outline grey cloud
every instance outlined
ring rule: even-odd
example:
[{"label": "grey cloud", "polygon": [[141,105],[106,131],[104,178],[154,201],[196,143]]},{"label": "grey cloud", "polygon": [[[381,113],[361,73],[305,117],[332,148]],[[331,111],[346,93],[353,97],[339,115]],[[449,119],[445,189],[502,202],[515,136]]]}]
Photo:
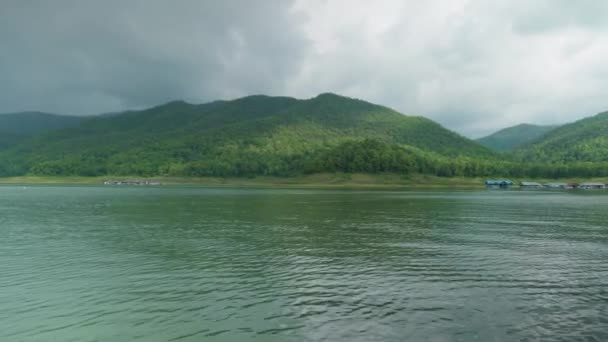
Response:
[{"label": "grey cloud", "polygon": [[522,33],[533,34],[543,33],[548,31],[561,30],[573,27],[585,29],[608,29],[608,23],[606,17],[608,10],[608,2],[603,1],[589,0],[570,1],[568,0],[538,0],[540,1],[528,2],[523,6],[514,7],[513,13],[516,17],[513,23],[514,29]]},{"label": "grey cloud", "polygon": [[0,69],[4,79],[0,87],[3,111],[18,110],[26,108],[76,113],[91,113],[108,110],[147,106],[174,99],[200,101],[264,92],[280,92],[286,79],[299,68],[299,61],[306,52],[308,41],[298,30],[299,17],[291,12],[290,2],[278,0],[251,2],[227,1],[68,1],[31,1],[11,0],[2,2],[0,13],[0,40],[3,46],[0,55]]}]

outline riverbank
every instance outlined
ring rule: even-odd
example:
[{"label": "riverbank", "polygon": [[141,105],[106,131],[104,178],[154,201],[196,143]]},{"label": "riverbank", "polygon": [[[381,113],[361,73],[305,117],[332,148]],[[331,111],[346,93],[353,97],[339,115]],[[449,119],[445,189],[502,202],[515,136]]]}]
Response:
[{"label": "riverbank", "polygon": [[[286,187],[309,188],[453,188],[484,188],[485,178],[477,177],[442,177],[423,175],[375,174],[355,174],[335,173],[333,174],[317,174],[288,177],[276,177],[262,176],[249,178],[185,177],[129,177],[121,176],[81,177],[72,176],[64,177],[49,177],[29,176],[0,178],[0,184],[13,184],[32,185],[36,184],[57,185],[89,185],[101,184],[108,179],[127,180],[140,180],[160,183],[164,185],[177,185],[223,187]],[[552,179],[527,179],[511,179],[514,183],[524,180],[542,183],[551,182],[574,182],[578,183],[589,181],[608,183],[608,178],[580,178],[556,180]]]}]

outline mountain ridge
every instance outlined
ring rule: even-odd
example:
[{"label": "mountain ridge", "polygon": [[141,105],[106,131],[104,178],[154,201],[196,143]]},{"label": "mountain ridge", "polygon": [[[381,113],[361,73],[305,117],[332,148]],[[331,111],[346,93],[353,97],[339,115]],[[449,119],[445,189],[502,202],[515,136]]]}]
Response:
[{"label": "mountain ridge", "polygon": [[487,136],[475,140],[485,146],[492,149],[503,152],[507,151],[511,151],[518,147],[538,139],[552,130],[560,126],[558,125],[539,125],[524,123],[501,129]]},{"label": "mountain ridge", "polygon": [[605,145],[608,129],[608,112],[557,128],[512,152],[500,153],[462,136],[425,117],[402,114],[388,107],[330,93],[324,93],[307,100],[281,96],[254,95],[232,100],[219,100],[201,104],[173,101],[146,109],[80,118],[78,124],[33,134],[0,151],[0,176],[38,175],[43,176],[144,176],[215,177],[285,176],[325,172],[423,174],[442,176],[535,177],[608,176],[608,158]]},{"label": "mountain ridge", "polygon": [[[275,97],[263,95],[254,95],[227,101],[215,101],[202,104],[192,104],[182,101],[173,101],[144,110],[126,112],[109,116],[97,116],[83,120],[77,127],[69,127],[36,137],[1,154],[0,159],[5,161],[4,174],[82,174],[87,175],[110,174],[158,174],[167,173],[244,175],[249,174],[285,174],[303,171],[305,162],[312,166],[312,159],[349,141],[375,140],[381,144],[367,143],[355,147],[389,151],[394,154],[411,153],[434,157],[494,157],[494,152],[424,117],[404,115],[387,107],[331,93],[324,93],[312,98],[301,100],[289,97]],[[396,150],[387,146],[400,145]]]}]

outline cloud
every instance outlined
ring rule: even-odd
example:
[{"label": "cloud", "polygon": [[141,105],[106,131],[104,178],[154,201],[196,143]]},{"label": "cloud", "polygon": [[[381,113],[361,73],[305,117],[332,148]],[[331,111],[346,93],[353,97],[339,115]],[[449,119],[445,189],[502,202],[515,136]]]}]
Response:
[{"label": "cloud", "polygon": [[295,92],[313,88],[329,89],[386,104],[407,113],[423,114],[465,134],[478,136],[502,127],[523,122],[542,123],[559,123],[589,115],[608,108],[608,84],[605,61],[608,57],[608,38],[605,21],[600,19],[608,13],[608,4],[592,1],[575,2],[563,1],[424,1],[382,1],[382,7],[375,2],[367,2],[307,0],[298,4],[310,17],[306,30],[316,44],[316,55],[309,56],[307,71],[295,84]]},{"label": "cloud", "polygon": [[197,102],[261,93],[307,97],[330,91],[390,106],[407,114],[425,115],[465,135],[478,136],[503,127],[523,122],[552,124],[570,121],[608,109],[608,27],[608,3],[591,0],[486,1],[478,0],[430,1],[400,0],[365,1],[361,0],[228,1],[214,2],[187,0],[173,2],[156,0],[106,1],[78,0],[34,1],[4,0],[0,6],[0,74],[4,76],[0,88],[0,111],[34,109],[81,114],[144,107],[175,99]]},{"label": "cloud", "polygon": [[291,5],[288,1],[274,0],[256,2],[183,0],[179,1],[136,0],[88,1],[67,0],[38,1],[4,0],[0,12],[0,40],[3,45],[0,54],[0,72],[4,80],[0,88],[3,111],[23,109],[30,106],[45,110],[52,110],[79,114],[148,106],[175,99],[205,101],[259,92],[280,93],[291,74],[297,69],[309,43],[299,30],[301,18],[291,13]]}]

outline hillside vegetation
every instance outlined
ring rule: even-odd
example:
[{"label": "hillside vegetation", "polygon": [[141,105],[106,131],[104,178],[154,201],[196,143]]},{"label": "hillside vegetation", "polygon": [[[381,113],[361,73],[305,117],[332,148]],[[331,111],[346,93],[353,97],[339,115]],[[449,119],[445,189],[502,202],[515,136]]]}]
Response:
[{"label": "hillside vegetation", "polygon": [[549,132],[558,127],[559,126],[545,126],[526,124],[522,124],[506,128],[485,137],[476,140],[477,142],[491,149],[498,151],[509,151],[538,139]]},{"label": "hillside vegetation", "polygon": [[515,151],[516,158],[525,162],[536,161],[558,164],[584,162],[608,162],[608,112],[603,112],[592,117],[586,118],[560,127],[550,132],[534,142],[522,146]]},{"label": "hillside vegetation", "polygon": [[494,152],[476,142],[463,137],[423,117],[403,115],[389,108],[333,94],[322,94],[314,98],[303,100],[286,97],[250,96],[230,101],[218,101],[197,105],[177,101],[141,111],[133,111],[84,119],[78,124],[34,136],[0,152],[0,176],[73,176],[214,177],[294,176],[319,173],[386,173],[478,177],[541,177],[608,176],[608,163],[539,163],[534,160],[521,163],[509,156]]},{"label": "hillside vegetation", "polygon": [[[76,127],[65,129],[28,141],[0,155],[2,174],[7,175],[31,174],[44,175],[156,175],[211,176],[282,175],[306,172],[332,171],[339,169],[376,172],[419,172],[427,160],[455,158],[494,158],[493,152],[425,118],[403,115],[385,107],[332,94],[322,94],[312,99],[300,100],[284,97],[252,96],[230,101],[218,101],[200,105],[194,105],[179,101],[170,103],[150,109],[88,119]],[[339,153],[351,153],[353,158],[334,158]]]}]

